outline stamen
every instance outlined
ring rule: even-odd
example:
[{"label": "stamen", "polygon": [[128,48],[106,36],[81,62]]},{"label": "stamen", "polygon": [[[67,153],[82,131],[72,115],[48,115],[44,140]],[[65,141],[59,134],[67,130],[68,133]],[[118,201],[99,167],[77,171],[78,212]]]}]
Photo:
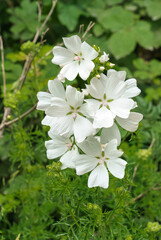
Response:
[{"label": "stamen", "polygon": [[81,58],[79,56],[75,56],[74,59],[76,61],[80,61]]}]

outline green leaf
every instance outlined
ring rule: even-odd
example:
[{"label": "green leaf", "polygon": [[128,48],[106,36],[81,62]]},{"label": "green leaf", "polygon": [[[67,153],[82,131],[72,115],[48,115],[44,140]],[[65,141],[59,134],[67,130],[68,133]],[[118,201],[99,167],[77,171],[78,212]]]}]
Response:
[{"label": "green leaf", "polygon": [[128,28],[133,25],[133,21],[134,15],[132,12],[126,10],[119,6],[116,6],[102,12],[98,19],[99,23],[106,29],[108,29],[112,31],[113,32],[120,31],[120,30]]},{"label": "green leaf", "polygon": [[108,42],[108,45],[109,49],[114,56],[118,59],[123,57],[129,54],[134,50],[136,43],[135,39],[135,35],[133,31],[119,31],[121,32],[114,33],[110,38]]},{"label": "green leaf", "polygon": [[154,21],[159,19],[160,17],[161,19],[161,1],[159,0],[153,0],[151,1],[147,1],[146,4],[147,12],[148,14]]},{"label": "green leaf", "polygon": [[115,5],[123,2],[123,0],[106,0],[106,3],[109,5]]},{"label": "green leaf", "polygon": [[58,14],[58,18],[61,23],[62,24],[68,28],[68,30],[72,32],[76,27],[78,23],[78,20],[80,15],[84,15],[84,12],[74,5],[66,5],[61,3],[60,5],[59,3]]},{"label": "green leaf", "polygon": [[148,70],[149,69],[149,65],[145,60],[141,58],[138,58],[134,60],[133,63],[136,68],[142,70]]},{"label": "green leaf", "polygon": [[153,48],[154,40],[154,36],[151,30],[151,27],[150,23],[149,23],[145,21],[138,21],[135,25],[134,27],[135,35],[137,41],[140,45],[146,49],[152,50]]},{"label": "green leaf", "polygon": [[100,24],[95,24],[93,28],[93,33],[94,31],[95,36],[99,37],[100,36],[104,33],[104,30]]}]

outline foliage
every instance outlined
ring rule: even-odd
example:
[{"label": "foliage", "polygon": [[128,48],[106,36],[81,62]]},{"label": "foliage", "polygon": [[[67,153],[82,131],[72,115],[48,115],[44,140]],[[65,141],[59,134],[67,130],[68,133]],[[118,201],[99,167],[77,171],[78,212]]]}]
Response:
[{"label": "foliage", "polygon": [[[138,240],[161,239],[161,211],[160,206],[161,166],[161,147],[160,143],[161,135],[161,61],[160,57],[161,49],[161,21],[160,0],[134,0],[130,1],[116,0],[88,0],[84,1],[78,0],[59,0],[53,14],[48,23],[49,30],[45,37],[47,41],[44,45],[34,44],[32,40],[39,25],[36,1],[26,0],[2,1],[0,9],[0,28],[3,36],[5,56],[5,65],[7,84],[7,95],[4,100],[3,91],[2,70],[0,69],[1,98],[0,107],[1,111],[0,118],[2,119],[4,106],[12,109],[6,120],[10,121],[18,117],[32,107],[37,102],[36,95],[38,91],[46,90],[46,85],[49,79],[54,79],[58,72],[58,68],[51,63],[52,54],[47,54],[56,44],[61,42],[61,37],[76,33],[78,33],[80,24],[87,26],[91,20],[97,22],[91,31],[92,35],[87,41],[91,44],[96,44],[103,50],[110,54],[111,62],[116,63],[116,69],[126,69],[129,77],[136,77],[139,86],[142,90],[141,97],[137,97],[138,109],[144,116],[137,133],[127,135],[125,131],[121,133],[125,140],[120,147],[124,152],[124,158],[128,163],[125,178],[121,181],[111,176],[110,187],[106,190],[99,188],[90,189],[86,186],[88,175],[76,176],[74,170],[67,170],[61,171],[59,163],[47,160],[44,142],[47,138],[48,127],[42,127],[41,122],[43,115],[40,111],[34,111],[25,117],[5,128],[3,136],[0,140],[0,175],[1,179],[0,204],[0,240],[51,240],[58,239],[65,240],[69,239],[126,240]],[[16,91],[24,63],[29,53],[37,53],[32,63],[23,87],[21,91]],[[46,16],[52,5],[52,0],[43,0],[39,3],[42,7],[42,21]],[[143,194],[139,199],[139,194]]]}]

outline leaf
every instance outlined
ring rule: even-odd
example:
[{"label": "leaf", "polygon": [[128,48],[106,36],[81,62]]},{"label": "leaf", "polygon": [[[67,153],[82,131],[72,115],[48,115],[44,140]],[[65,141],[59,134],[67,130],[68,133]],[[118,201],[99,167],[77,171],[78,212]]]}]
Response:
[{"label": "leaf", "polygon": [[134,15],[132,12],[126,10],[119,6],[116,6],[102,12],[98,19],[99,23],[106,29],[108,29],[112,31],[112,32],[121,31],[119,30],[125,29],[133,25],[133,21]]},{"label": "leaf", "polygon": [[138,58],[134,60],[133,63],[136,68],[142,70],[148,70],[149,69],[149,65],[145,60],[141,58]]},{"label": "leaf", "polygon": [[109,5],[115,5],[123,2],[123,0],[106,0],[106,3]]},{"label": "leaf", "polygon": [[58,18],[61,23],[62,24],[68,28],[68,30],[72,32],[76,27],[78,23],[78,20],[80,15],[84,15],[84,12],[74,5],[66,5],[61,3],[61,4],[57,5],[59,6],[58,9]]},{"label": "leaf", "polygon": [[153,0],[151,1],[147,1],[146,4],[147,12],[148,14],[154,21],[159,19],[160,17],[161,19],[161,1],[159,0]]},{"label": "leaf", "polygon": [[93,28],[93,33],[94,31],[95,36],[99,37],[100,36],[104,33],[104,30],[100,24],[95,24]]},{"label": "leaf", "polygon": [[121,58],[131,53],[135,48],[136,43],[135,38],[134,32],[132,31],[119,31],[121,32],[114,33],[110,38],[108,42],[108,45],[109,49],[112,53],[117,59]]},{"label": "leaf", "polygon": [[138,21],[135,25],[134,27],[135,35],[137,41],[140,45],[146,49],[152,50],[153,49],[154,41],[154,36],[151,30],[151,24],[146,21]]}]

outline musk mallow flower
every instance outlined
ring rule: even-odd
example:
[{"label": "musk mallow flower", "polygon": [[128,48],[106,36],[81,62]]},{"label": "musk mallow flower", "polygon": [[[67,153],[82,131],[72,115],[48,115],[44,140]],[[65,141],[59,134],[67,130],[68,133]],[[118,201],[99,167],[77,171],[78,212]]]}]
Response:
[{"label": "musk mallow flower", "polygon": [[94,128],[100,128],[104,127],[107,128],[112,126],[116,117],[123,119],[127,119],[130,114],[130,110],[135,107],[135,102],[130,98],[136,96],[140,93],[140,89],[137,88],[135,79],[130,79],[125,81],[126,72],[122,71],[118,72],[114,70],[110,70],[107,76],[103,74],[101,74],[100,80],[95,77],[91,80],[90,85],[86,85],[87,89],[89,93],[94,99],[89,99],[85,100],[89,106],[89,108],[94,108],[97,104],[97,109],[95,113],[93,111],[91,116],[94,119],[93,124]]},{"label": "musk mallow flower", "polygon": [[78,74],[84,80],[86,80],[89,76],[95,65],[94,64],[93,60],[98,56],[98,52],[92,47],[87,43],[84,41],[82,44],[80,37],[76,35],[73,36],[64,38],[63,37],[63,41],[66,48],[58,46],[57,46],[53,48],[53,52],[54,56],[52,60],[52,63],[59,65],[62,67],[60,74],[67,78],[70,81],[75,79]]},{"label": "musk mallow flower", "polygon": [[78,150],[76,146],[73,141],[73,137],[67,137],[56,135],[51,131],[48,132],[48,133],[51,138],[51,140],[45,141],[45,145],[47,150],[47,158],[50,159],[55,159],[59,157],[60,157],[60,160],[59,160],[62,164],[61,170],[62,169],[71,168],[75,168],[75,158],[76,158],[78,154]]},{"label": "musk mallow flower", "polygon": [[50,106],[46,108],[45,112],[48,117],[43,121],[50,125],[55,125],[51,123],[54,121],[57,129],[56,128],[56,133],[62,135],[67,135],[70,131],[70,134],[74,134],[75,138],[77,142],[81,142],[88,136],[94,134],[95,131],[92,124],[84,115],[85,110],[87,106],[83,104],[84,98],[84,94],[81,92],[77,91],[77,89],[73,87],[69,86],[67,86],[65,94],[65,98],[64,99],[64,95],[59,97],[52,97],[51,99]]},{"label": "musk mallow flower", "polygon": [[88,172],[91,172],[88,179],[88,187],[90,188],[100,186],[98,187],[108,188],[109,184],[109,175],[108,171],[114,176],[121,179],[124,177],[125,171],[125,166],[128,163],[119,157],[124,153],[118,150],[117,151],[118,140],[114,139],[105,144],[101,144],[97,139],[92,136],[89,136],[88,138],[81,143],[78,144],[78,147],[86,154],[81,154],[76,156],[75,161],[76,167],[76,171],[77,175],[82,175]]},{"label": "musk mallow flower", "polygon": [[102,54],[101,57],[99,59],[100,62],[103,63],[107,62],[109,59],[109,54],[106,54],[106,52],[103,52],[103,56]]}]

